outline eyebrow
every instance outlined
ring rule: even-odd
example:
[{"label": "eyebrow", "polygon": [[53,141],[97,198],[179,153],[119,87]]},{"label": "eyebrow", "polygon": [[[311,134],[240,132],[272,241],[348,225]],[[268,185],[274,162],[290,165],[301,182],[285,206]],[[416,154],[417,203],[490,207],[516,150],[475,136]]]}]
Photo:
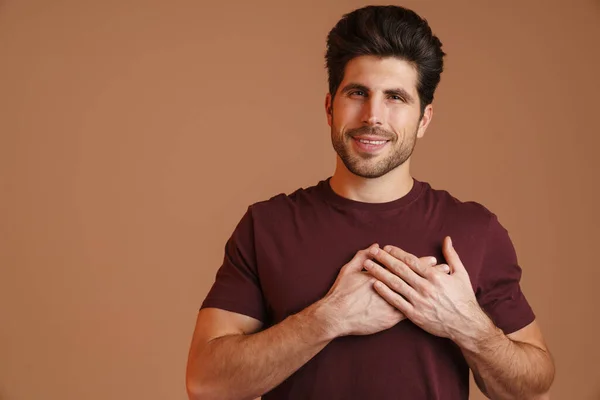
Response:
[{"label": "eyebrow", "polygon": [[[409,103],[413,103],[414,99],[405,89],[401,88],[393,88],[384,90],[384,94],[389,95],[396,95],[401,97],[405,99],[405,101]],[[349,83],[342,89],[341,93],[345,94],[346,93],[352,90],[360,90],[370,94],[371,90],[364,85],[356,83]]]}]

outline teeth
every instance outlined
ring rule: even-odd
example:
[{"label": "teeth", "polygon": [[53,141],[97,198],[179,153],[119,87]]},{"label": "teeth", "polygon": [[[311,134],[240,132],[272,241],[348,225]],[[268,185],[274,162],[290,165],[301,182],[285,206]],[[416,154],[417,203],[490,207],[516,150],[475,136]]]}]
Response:
[{"label": "teeth", "polygon": [[359,140],[361,143],[370,144],[378,145],[386,143],[386,141],[372,141],[359,139]]}]

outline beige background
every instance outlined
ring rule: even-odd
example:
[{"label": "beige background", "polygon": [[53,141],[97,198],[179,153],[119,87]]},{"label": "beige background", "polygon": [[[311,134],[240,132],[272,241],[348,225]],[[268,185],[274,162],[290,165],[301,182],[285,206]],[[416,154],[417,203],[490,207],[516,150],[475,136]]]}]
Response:
[{"label": "beige background", "polygon": [[[0,400],[60,399],[184,399],[185,362],[197,309],[212,283],[226,240],[249,203],[313,184],[333,173],[334,157],[322,104],[327,90],[323,58],[326,34],[341,15],[366,3],[350,0],[289,2],[274,0],[223,2],[174,1],[0,1]],[[599,245],[598,174],[600,63],[600,4],[597,0],[495,2],[403,1],[428,19],[449,55],[435,103],[436,114],[427,136],[418,144],[413,166],[414,176],[465,200],[477,200],[498,214],[511,235],[524,270],[523,287],[538,316],[559,368],[552,399],[600,399],[598,283],[600,275],[596,252]]]}]

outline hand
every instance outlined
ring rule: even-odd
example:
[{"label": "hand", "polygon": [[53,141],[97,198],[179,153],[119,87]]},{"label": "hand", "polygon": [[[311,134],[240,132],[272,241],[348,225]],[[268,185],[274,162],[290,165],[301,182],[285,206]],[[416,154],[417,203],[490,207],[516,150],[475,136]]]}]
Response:
[{"label": "hand", "polygon": [[[376,279],[366,272],[362,272],[365,261],[373,257],[369,249],[379,249],[379,245],[375,244],[366,249],[358,251],[351,261],[342,267],[334,284],[321,302],[327,310],[329,324],[334,328],[334,336],[359,335],[367,335],[388,329],[405,319],[405,315],[379,295],[373,288]],[[430,268],[435,264],[435,260],[430,257],[425,257],[417,260],[424,270]],[[438,266],[438,273],[444,273],[444,266]]]},{"label": "hand", "polygon": [[446,237],[443,246],[443,252],[450,268],[450,274],[442,273],[439,268],[424,268],[415,256],[393,246],[387,246],[382,250],[377,248],[377,254],[371,256],[377,261],[386,266],[387,270],[365,258],[364,265],[371,275],[380,282],[375,282],[374,287],[381,297],[421,328],[434,335],[449,338],[456,342],[474,336],[473,332],[483,328],[483,324],[489,324],[489,320],[478,305],[468,274],[458,255],[452,245],[450,237]]}]

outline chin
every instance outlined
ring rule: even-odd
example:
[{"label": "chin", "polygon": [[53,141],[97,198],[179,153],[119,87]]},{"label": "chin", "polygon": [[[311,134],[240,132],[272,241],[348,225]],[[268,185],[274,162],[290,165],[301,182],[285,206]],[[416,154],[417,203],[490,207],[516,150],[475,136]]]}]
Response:
[{"label": "chin", "polygon": [[374,179],[383,176],[392,170],[394,168],[390,168],[384,165],[356,165],[356,163],[344,163],[348,171],[353,174],[359,177],[369,179]]}]

